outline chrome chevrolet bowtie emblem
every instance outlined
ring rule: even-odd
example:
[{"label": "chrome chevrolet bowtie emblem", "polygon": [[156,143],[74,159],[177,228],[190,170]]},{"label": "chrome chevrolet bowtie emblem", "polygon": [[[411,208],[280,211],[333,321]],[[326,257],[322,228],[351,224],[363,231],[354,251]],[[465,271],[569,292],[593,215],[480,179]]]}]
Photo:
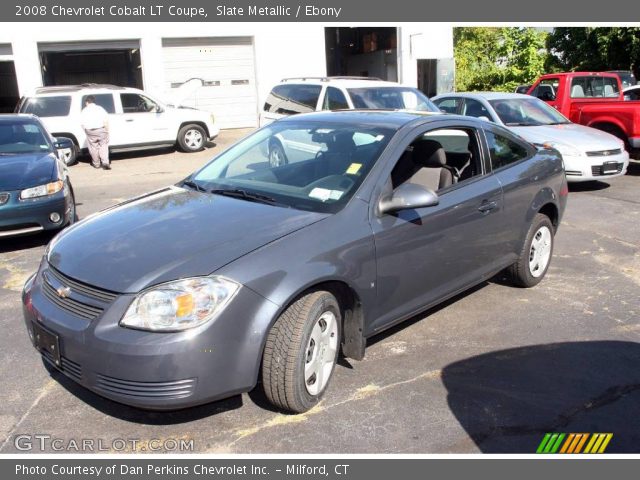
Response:
[{"label": "chrome chevrolet bowtie emblem", "polygon": [[606,156],[610,155],[610,152],[608,151],[603,151],[603,155]]},{"label": "chrome chevrolet bowtie emblem", "polygon": [[59,287],[56,291],[57,295],[62,298],[67,298],[70,296],[71,292],[71,291],[70,287]]}]

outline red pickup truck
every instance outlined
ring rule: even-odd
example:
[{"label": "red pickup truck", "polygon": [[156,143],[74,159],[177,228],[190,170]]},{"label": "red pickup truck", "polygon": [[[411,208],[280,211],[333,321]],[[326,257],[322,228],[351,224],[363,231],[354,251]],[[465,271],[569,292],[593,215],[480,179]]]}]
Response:
[{"label": "red pickup truck", "polygon": [[573,122],[603,130],[624,140],[629,151],[640,149],[640,101],[624,101],[620,80],[616,74],[601,72],[572,72],[566,73],[546,74],[537,79],[527,93],[543,100],[558,110]]}]

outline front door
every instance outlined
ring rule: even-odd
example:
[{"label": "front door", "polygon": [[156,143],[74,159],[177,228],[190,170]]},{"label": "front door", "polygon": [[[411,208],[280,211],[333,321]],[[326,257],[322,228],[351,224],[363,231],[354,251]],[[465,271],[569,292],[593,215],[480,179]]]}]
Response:
[{"label": "front door", "polygon": [[110,144],[120,146],[157,143],[174,141],[177,133],[170,130],[167,115],[157,103],[145,95],[133,93],[119,93],[122,109],[120,114],[114,116],[112,123]]},{"label": "front door", "polygon": [[[503,212],[502,190],[498,179],[488,171],[484,161],[480,132],[473,127],[463,125],[427,130],[418,134],[399,159],[389,178],[393,188],[404,182],[416,183],[436,191],[440,200],[438,205],[379,216],[374,215],[372,220],[377,260],[377,311],[372,316],[376,319],[365,334],[370,334],[419,311],[493,274],[506,260],[504,231],[508,228]],[[418,143],[427,141],[432,146],[440,146],[445,155],[447,168],[438,168],[434,158],[423,158],[434,149],[419,147]],[[401,164],[413,163],[413,170]]]}]

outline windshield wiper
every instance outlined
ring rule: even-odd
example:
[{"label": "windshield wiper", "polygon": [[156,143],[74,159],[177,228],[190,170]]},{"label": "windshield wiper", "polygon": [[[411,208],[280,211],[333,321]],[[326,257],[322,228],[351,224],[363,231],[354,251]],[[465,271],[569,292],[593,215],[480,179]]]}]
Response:
[{"label": "windshield wiper", "polygon": [[264,195],[252,192],[247,191],[242,189],[235,188],[233,189],[213,189],[208,191],[213,194],[232,197],[265,204],[274,205],[279,204],[274,198]]},{"label": "windshield wiper", "polygon": [[192,180],[186,180],[181,184],[183,185],[191,188],[198,191],[205,192],[206,192],[206,189]]}]

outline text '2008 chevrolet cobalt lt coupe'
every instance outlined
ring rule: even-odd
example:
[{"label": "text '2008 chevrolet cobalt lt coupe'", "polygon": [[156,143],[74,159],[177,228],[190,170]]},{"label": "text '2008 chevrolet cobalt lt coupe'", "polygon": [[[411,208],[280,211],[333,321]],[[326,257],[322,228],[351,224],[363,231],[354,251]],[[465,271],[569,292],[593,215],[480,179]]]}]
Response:
[{"label": "text '2008 chevrolet cobalt lt coupe'", "polygon": [[[558,151],[537,149],[500,126],[470,118],[432,114],[351,111],[316,113],[285,118],[253,133],[178,184],[125,202],[85,219],[57,236],[49,245],[37,273],[27,281],[23,294],[25,324],[36,348],[48,362],[85,387],[118,402],[151,409],[175,409],[199,404],[253,389],[260,375],[268,399],[281,409],[302,413],[317,403],[326,389],[340,349],[347,358],[363,359],[367,338],[507,269],[518,286],[533,286],[543,278],[551,260],[555,233],[566,205],[567,185]],[[270,144],[276,142],[283,147],[287,161],[275,167],[269,161]]]}]

